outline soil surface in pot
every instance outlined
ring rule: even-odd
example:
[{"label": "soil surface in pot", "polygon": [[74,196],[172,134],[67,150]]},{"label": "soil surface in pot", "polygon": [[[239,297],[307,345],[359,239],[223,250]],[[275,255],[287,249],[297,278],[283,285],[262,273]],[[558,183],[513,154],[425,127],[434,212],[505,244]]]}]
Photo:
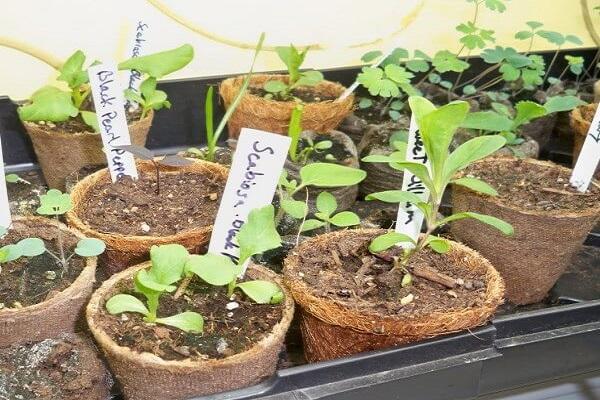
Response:
[{"label": "soil surface in pot", "polygon": [[545,166],[532,164],[518,159],[511,162],[483,163],[475,163],[465,170],[465,176],[475,177],[483,180],[493,186],[499,192],[499,198],[502,202],[524,210],[543,211],[561,210],[566,211],[579,211],[596,207],[600,202],[600,188],[591,184],[587,193],[580,193],[569,185],[570,171],[557,168],[549,168]]},{"label": "soil surface in pot", "polygon": [[139,236],[168,236],[185,230],[207,226],[213,223],[225,184],[213,177],[202,174],[189,172],[181,173],[167,173],[160,171],[160,194],[156,193],[157,186],[156,173],[142,172],[137,182],[127,177],[113,184],[109,180],[98,182],[87,194],[78,217],[97,231]]},{"label": "soil surface in pot", "polygon": [[36,171],[29,171],[27,172],[21,172],[17,173],[20,177],[30,183],[21,182],[15,183],[7,183],[7,189],[11,213],[14,215],[31,215],[35,214],[35,210],[39,207],[39,195],[43,194],[48,190],[40,174]]},{"label": "soil surface in pot", "polygon": [[[186,333],[176,328],[172,328],[165,325],[155,325],[144,323],[141,314],[131,313],[114,316],[108,314],[103,307],[103,314],[98,316],[98,324],[118,345],[128,347],[137,352],[147,352],[155,354],[165,360],[193,360],[220,359],[249,350],[255,344],[270,333],[275,325],[281,321],[284,305],[255,304],[237,290],[233,301],[239,304],[238,308],[227,310],[226,305],[232,301],[227,295],[226,288],[207,285],[195,278],[188,287],[186,294],[177,299],[171,294],[162,294],[157,316],[169,316],[186,311],[196,311],[204,317],[204,330],[203,334]],[[111,294],[124,293],[130,294],[145,302],[145,298],[131,289],[134,285],[132,278],[119,283]]]},{"label": "soil surface in pot", "polygon": [[[93,129],[83,121],[80,113],[74,118],[69,118],[68,120],[60,122],[52,122],[48,121],[30,122],[41,127],[45,127],[49,132],[68,133],[72,134],[86,132],[93,132]],[[134,110],[128,110],[126,114],[128,125],[139,120],[142,112],[141,108]],[[91,104],[83,108],[86,110],[94,113],[93,105]]]},{"label": "soil surface in pot", "polygon": [[[2,269],[0,273],[0,308],[17,308],[30,306],[47,300],[71,285],[81,273],[85,266],[85,260],[77,256],[70,259],[68,263],[68,268],[65,272],[58,261],[47,252],[35,257],[23,257],[11,262],[2,265]],[[27,232],[11,230],[0,242],[0,246],[11,244],[28,237],[41,237],[41,233],[35,231]],[[50,249],[56,255],[60,254],[57,239],[45,240],[46,248]],[[38,229],[44,229],[46,233],[45,237],[57,236],[55,232],[50,232],[51,229],[57,230],[59,228],[47,227],[41,227]],[[67,255],[71,254],[73,246],[65,245],[65,251]],[[67,233],[63,232],[63,237]]]},{"label": "soil surface in pot", "polygon": [[[319,134],[313,141],[314,146],[315,145],[320,142],[327,141],[333,142],[331,148],[324,150],[316,150],[311,152],[308,158],[308,162],[327,162],[345,165],[349,163],[345,161],[353,158],[353,155],[347,149],[344,144],[327,134]],[[298,153],[310,146],[309,142],[305,139],[300,139],[298,143]],[[326,158],[329,153],[336,159],[334,160],[329,160]]]},{"label": "soil surface in pot", "polygon": [[96,400],[107,399],[109,395],[109,388],[111,381],[105,368],[96,353],[93,345],[86,339],[73,335],[63,337],[20,346],[16,346],[0,349],[0,399],[15,400],[63,400],[83,399]]},{"label": "soil surface in pot", "polygon": [[[291,90],[291,96],[299,99],[304,103],[315,103],[327,101],[332,101],[338,98],[335,96],[327,95],[320,92],[311,87],[299,87]],[[252,86],[248,89],[250,94],[260,97],[264,97],[269,93],[261,87]],[[283,102],[289,102],[293,100],[287,97],[283,97],[279,94],[273,94],[273,97],[269,100],[273,100]]]},{"label": "soil surface in pot", "polygon": [[[303,279],[312,289],[314,295],[340,302],[349,308],[387,316],[399,314],[422,315],[479,306],[485,301],[487,281],[485,271],[477,271],[455,262],[459,258],[438,254],[428,249],[415,255],[410,263],[409,268],[430,267],[454,279],[463,279],[463,284],[451,290],[444,286],[426,279],[413,276],[412,284],[403,288],[401,284],[403,274],[399,271],[393,270],[393,256],[399,256],[401,252],[400,247],[374,256],[369,252],[368,245],[377,234],[371,233],[348,231],[347,235],[341,240],[307,248],[300,256]],[[399,300],[410,294],[414,295],[414,301],[403,306]]]}]

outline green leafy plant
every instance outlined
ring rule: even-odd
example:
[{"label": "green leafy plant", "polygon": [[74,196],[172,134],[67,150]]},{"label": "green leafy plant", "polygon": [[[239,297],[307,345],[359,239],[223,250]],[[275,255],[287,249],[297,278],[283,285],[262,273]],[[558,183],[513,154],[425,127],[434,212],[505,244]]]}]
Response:
[{"label": "green leafy plant", "polygon": [[[329,140],[322,140],[315,143],[313,139],[309,138],[304,139],[306,142],[302,150],[298,151],[298,146],[300,142],[302,130],[301,123],[303,108],[303,104],[297,104],[292,111],[292,113],[288,130],[288,136],[292,139],[289,151],[289,157],[291,161],[304,165],[306,164],[313,153],[320,153],[329,149],[333,146],[333,142]],[[325,159],[336,160],[331,154],[327,154]]]},{"label": "green leafy plant", "polygon": [[316,219],[307,219],[303,224],[301,228],[301,232],[305,232],[324,227],[326,232],[331,231],[331,225],[342,228],[345,227],[355,226],[360,224],[360,219],[358,215],[350,211],[335,212],[338,206],[337,202],[334,196],[327,192],[323,192],[318,195],[316,203],[317,211],[315,214]]},{"label": "green leafy plant", "polygon": [[309,70],[301,72],[300,68],[304,61],[309,48],[300,51],[292,45],[288,47],[276,47],[276,51],[281,61],[286,65],[288,72],[287,81],[281,80],[268,80],[262,87],[267,93],[264,98],[273,98],[275,95],[284,100],[293,100],[301,102],[301,100],[293,95],[294,89],[303,86],[314,86],[323,81],[323,74],[319,71],[313,70]]},{"label": "green leafy plant", "polygon": [[29,185],[32,183],[20,177],[19,175],[15,174],[6,174],[5,177],[5,181],[8,183],[20,183]]},{"label": "green leafy plant", "polygon": [[412,256],[427,247],[439,253],[446,253],[451,247],[447,240],[433,233],[440,227],[455,220],[472,218],[496,228],[508,236],[514,233],[511,225],[497,218],[487,215],[471,212],[462,212],[439,219],[438,214],[443,194],[449,184],[460,185],[491,196],[497,195],[496,191],[488,184],[478,179],[465,177],[456,179],[455,174],[474,162],[491,154],[503,146],[507,140],[498,135],[477,137],[468,141],[450,153],[449,146],[456,131],[463,123],[469,111],[469,103],[461,101],[453,102],[438,108],[422,97],[411,97],[409,101],[411,109],[415,116],[431,169],[420,163],[406,161],[400,151],[388,156],[369,156],[362,160],[366,162],[387,162],[395,169],[408,171],[417,177],[430,191],[429,199],[425,201],[415,194],[409,191],[394,190],[374,193],[367,196],[367,200],[378,200],[391,203],[411,203],[423,213],[426,221],[426,232],[416,240],[407,235],[395,232],[389,232],[374,239],[369,246],[370,251],[374,253],[382,252],[395,245],[405,243],[402,256],[395,258],[394,268],[403,271],[407,276],[405,280],[410,281],[409,263]]},{"label": "green leafy plant", "polygon": [[132,145],[114,146],[114,149],[128,152],[141,159],[149,161],[154,165],[157,185],[156,188],[156,194],[160,196],[160,165],[171,167],[181,167],[193,164],[193,161],[177,155],[167,155],[160,158],[157,157],[154,152],[142,146]]}]

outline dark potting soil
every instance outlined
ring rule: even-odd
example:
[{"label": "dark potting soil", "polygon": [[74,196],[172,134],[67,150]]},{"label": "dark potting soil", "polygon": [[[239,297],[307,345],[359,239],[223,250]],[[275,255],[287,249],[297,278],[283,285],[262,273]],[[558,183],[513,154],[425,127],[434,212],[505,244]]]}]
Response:
[{"label": "dark potting soil", "polygon": [[[334,138],[327,134],[319,134],[313,141],[314,145],[323,141],[332,141],[332,147],[325,150],[317,150],[310,153],[309,161],[316,162],[332,162],[337,164],[346,165],[350,162],[353,156],[347,149],[345,146]],[[309,142],[305,139],[300,139],[298,143],[298,153],[304,149],[310,146]],[[328,153],[334,156],[335,160],[327,160]]]},{"label": "dark potting soil", "polygon": [[[81,273],[85,265],[84,259],[75,256],[69,260],[66,272],[58,261],[46,252],[41,255],[33,257],[24,257],[2,265],[2,269],[0,273],[0,306],[8,308],[17,308],[30,306],[48,300],[71,285]],[[0,242],[0,246],[11,244],[28,237],[36,237],[36,231],[26,232],[18,232],[11,230]],[[59,255],[59,248],[57,239],[45,240],[46,247],[55,254]],[[72,253],[74,246],[65,244],[65,253],[68,255]],[[49,230],[58,228],[48,227],[43,229]],[[65,243],[69,241],[66,237]]]},{"label": "dark potting soil", "polygon": [[[172,294],[163,294],[160,299],[160,304],[157,313],[159,317],[169,316],[186,311],[196,311],[204,317],[204,330],[203,334],[186,333],[176,328],[145,323],[141,314],[129,313],[114,316],[104,312],[99,319],[99,324],[118,345],[128,347],[137,352],[146,352],[154,354],[165,360],[193,360],[220,359],[246,351],[271,332],[273,328],[282,318],[284,305],[255,304],[244,295],[236,291],[234,300],[240,307],[228,311],[226,305],[232,301],[227,295],[227,288],[208,285],[195,278],[183,296],[177,299],[173,298]],[[125,293],[135,296],[145,302],[145,298],[132,290],[133,278],[116,286],[112,294]]]},{"label": "dark potting soil", "polygon": [[592,184],[586,193],[580,193],[569,185],[570,172],[557,168],[548,168],[544,166],[533,165],[522,160],[516,159],[511,162],[493,163],[476,163],[465,170],[466,175],[481,179],[488,183],[498,191],[500,200],[506,204],[526,210],[545,211],[579,211],[597,207],[600,203],[600,189]]},{"label": "dark potting soil", "polygon": [[77,399],[96,400],[106,400],[109,395],[110,378],[94,347],[89,340],[75,335],[66,335],[59,338],[46,340],[39,342],[0,349],[0,399],[7,400],[73,400]]},{"label": "dark potting soil", "polygon": [[[428,249],[416,254],[408,267],[427,266],[456,279],[462,279],[465,283],[451,290],[442,285],[413,275],[412,285],[402,288],[401,283],[403,275],[400,271],[392,271],[393,261],[386,261],[381,255],[375,256],[369,252],[368,245],[377,234],[357,231],[347,231],[342,240],[332,241],[322,245],[304,248],[304,252],[299,255],[302,269],[300,278],[310,287],[316,296],[327,298],[343,303],[347,307],[386,316],[399,314],[424,315],[434,312],[443,312],[479,306],[485,301],[487,279],[484,271],[476,271],[460,263],[462,256],[452,251],[442,256]],[[414,295],[414,301],[405,305],[400,304],[400,300],[410,294]],[[388,259],[393,254],[389,252],[384,256]],[[399,254],[401,249],[392,250]]]},{"label": "dark potting soil", "polygon": [[[315,103],[327,101],[333,101],[338,97],[324,94],[317,91],[311,87],[299,87],[292,90],[291,93],[292,98],[280,96],[279,94],[274,94],[271,100],[286,102],[293,101],[293,98],[298,98],[304,103]],[[251,86],[250,85],[249,90],[250,94],[260,97],[264,97],[269,93],[261,87]]]},{"label": "dark potting soil", "polygon": [[29,171],[27,172],[18,173],[18,175],[29,183],[22,182],[14,183],[7,183],[7,188],[10,208],[12,215],[31,215],[35,214],[35,210],[39,207],[39,195],[43,194],[48,190],[40,174],[36,171]]},{"label": "dark potting soil", "polygon": [[99,231],[140,236],[165,236],[191,229],[207,226],[213,223],[224,187],[224,183],[204,174],[188,172],[182,173],[168,173],[160,171],[160,194],[156,193],[157,185],[156,174],[144,171],[136,182],[126,177],[113,184],[108,180],[100,182],[89,193],[82,203],[80,218],[91,227]]}]

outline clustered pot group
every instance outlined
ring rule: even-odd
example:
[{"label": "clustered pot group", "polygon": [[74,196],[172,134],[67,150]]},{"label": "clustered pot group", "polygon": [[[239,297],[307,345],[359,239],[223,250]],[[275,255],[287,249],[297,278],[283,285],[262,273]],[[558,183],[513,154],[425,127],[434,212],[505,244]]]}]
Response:
[{"label": "clustered pot group", "polygon": [[[229,137],[234,143],[244,127],[292,137],[292,147],[273,204],[254,211],[239,236],[272,241],[250,253],[261,257],[281,246],[280,232],[293,238],[281,265],[258,264],[255,257],[243,278],[238,278],[240,266],[223,256],[205,253],[228,174],[228,166],[215,162],[215,144],[220,132],[207,125],[208,150],[186,152],[176,161],[151,157],[137,160],[138,180],[125,177],[113,183],[106,168],[80,179],[68,195],[53,190],[50,216],[65,214],[65,224],[40,217],[17,217],[0,243],[0,275],[20,276],[20,282],[0,285],[0,354],[18,346],[59,338],[75,347],[82,339],[72,339],[84,320],[127,399],[182,399],[242,388],[259,382],[274,374],[296,306],[306,360],[316,362],[391,347],[485,325],[505,299],[519,306],[543,301],[600,217],[600,183],[594,180],[585,194],[568,186],[570,169],[550,162],[521,157],[519,135],[530,130],[524,137],[545,147],[558,111],[565,112],[570,107],[548,100],[544,119],[496,130],[503,133],[479,135],[476,131],[495,132],[491,124],[510,124],[524,109],[496,93],[491,101],[475,101],[433,84],[444,78],[430,70],[429,79],[413,86],[397,78],[398,67],[408,74],[402,50],[382,64],[380,77],[406,91],[406,99],[377,93],[365,77],[379,67],[366,67],[359,75],[359,95],[343,96],[344,86],[324,80],[320,71],[298,71],[306,53],[291,47],[277,50],[288,69],[288,75],[245,75],[224,80],[218,88],[226,108]],[[102,143],[85,113],[93,110],[93,102],[80,99],[90,86],[60,74],[72,90],[77,116],[33,118],[27,109],[44,100],[33,96],[20,113],[49,187],[63,190],[66,176],[92,164],[103,164]],[[144,73],[146,87],[141,94],[126,92],[127,99],[140,105],[128,109],[133,146],[123,149],[141,157],[154,113],[170,105],[165,93],[156,89],[156,79],[185,66],[193,56],[188,46],[126,61],[119,67]],[[433,194],[419,204],[427,219],[422,235],[412,239],[383,227],[365,230],[353,210],[358,199],[416,206],[415,193],[399,190],[406,173],[414,174]],[[19,248],[21,259],[8,259],[15,243],[31,236],[39,237],[49,248],[73,251],[69,276],[50,255]],[[418,124],[421,143],[428,152],[431,169],[404,160],[411,111]],[[570,116],[577,155],[597,105],[575,107]],[[98,372],[86,399],[106,398],[109,389],[103,374]],[[443,220],[438,214],[446,187],[451,188],[452,215]],[[92,254],[78,248],[81,239],[104,243],[105,251]],[[76,53],[64,64],[82,72],[85,56]],[[452,165],[448,155],[461,153],[466,161]],[[507,110],[505,115],[490,117],[490,110]],[[450,224],[450,233],[440,233],[439,227]],[[20,294],[2,302],[15,289]],[[61,391],[61,399],[74,394]],[[449,177],[435,174],[450,170]],[[580,103],[566,100],[573,108]],[[415,59],[430,64],[424,56]]]}]

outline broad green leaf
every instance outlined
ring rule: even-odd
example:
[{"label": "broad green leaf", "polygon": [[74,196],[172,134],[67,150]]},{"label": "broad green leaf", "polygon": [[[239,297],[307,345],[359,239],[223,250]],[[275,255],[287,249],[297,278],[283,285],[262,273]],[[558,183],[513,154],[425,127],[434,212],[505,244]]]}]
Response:
[{"label": "broad green leaf", "polygon": [[247,220],[240,229],[236,237],[240,248],[240,252],[239,265],[243,264],[250,257],[281,246],[281,238],[276,229],[274,218],[274,208],[271,204],[264,207],[253,209],[249,214]]},{"label": "broad green leaf", "polygon": [[373,61],[379,57],[383,55],[383,53],[382,52],[378,50],[373,50],[375,51],[370,51],[366,53],[361,57],[361,61],[366,62],[364,63],[369,63]]},{"label": "broad green leaf", "polygon": [[27,238],[20,241],[16,244],[19,248],[21,255],[27,257],[32,257],[40,255],[46,252],[46,249],[44,241],[38,238]]},{"label": "broad green leaf", "polygon": [[498,135],[491,135],[487,136],[482,136],[471,139],[458,147],[455,151],[450,154],[444,167],[444,179],[447,180],[451,179],[456,172],[464,168],[473,162],[486,157],[501,148],[506,144],[506,139]]},{"label": "broad green leaf", "polygon": [[520,76],[521,75],[521,71],[513,66],[507,63],[503,63],[499,70],[502,74],[502,77],[505,81],[510,82],[517,80]]},{"label": "broad green leaf", "polygon": [[394,64],[390,64],[385,66],[384,70],[386,77],[398,84],[403,83],[409,83],[414,76],[413,74],[409,72],[404,68]]},{"label": "broad green leaf", "polygon": [[39,214],[44,215],[61,215],[67,212],[72,209],[72,204],[71,199],[69,194],[62,192],[56,189],[49,189],[46,194],[39,196],[40,200],[40,207],[35,211]]},{"label": "broad green leaf", "polygon": [[301,73],[299,78],[296,83],[296,85],[301,86],[314,86],[323,81],[324,77],[320,71],[314,70],[308,70],[310,71],[305,71]]},{"label": "broad green leaf", "polygon": [[[151,291],[160,293],[165,292],[171,292],[175,291],[177,287],[173,285],[169,284],[165,284],[158,281],[150,274],[148,270],[144,269],[136,273],[135,279],[136,285],[140,286]],[[143,290],[141,290],[142,293],[147,293]]]},{"label": "broad green leaf", "polygon": [[463,89],[463,94],[468,95],[466,96],[470,95],[475,94],[477,90],[475,86],[473,85],[465,85]]},{"label": "broad green leaf", "polygon": [[301,168],[300,172],[300,176],[302,180],[302,184],[308,186],[310,185],[318,187],[338,187],[354,185],[360,183],[366,176],[366,172],[359,169],[349,167],[336,164],[326,163],[312,163]]},{"label": "broad green leaf", "polygon": [[328,140],[324,140],[314,144],[314,148],[318,150],[325,150],[329,149],[333,146],[333,142]]},{"label": "broad green leaf", "polygon": [[236,276],[237,267],[229,257],[212,253],[208,253],[204,255],[191,255],[185,265],[185,272],[191,272],[197,275],[203,280],[211,285],[218,286],[222,286],[227,284],[234,280]]},{"label": "broad green leaf", "polygon": [[399,111],[403,109],[404,108],[404,104],[403,102],[399,100],[395,100],[390,104],[390,108],[393,110]]},{"label": "broad green leaf", "polygon": [[543,106],[548,114],[558,112],[568,111],[572,110],[577,107],[586,103],[581,100],[575,96],[555,96],[548,98],[544,106]]},{"label": "broad green leaf", "polygon": [[513,227],[508,223],[498,218],[487,215],[477,213],[473,212],[464,212],[460,213],[457,213],[438,221],[437,226],[441,226],[450,222],[467,218],[475,219],[481,222],[489,225],[499,230],[506,235],[513,235],[514,231]]},{"label": "broad green leaf", "polygon": [[264,90],[270,93],[278,93],[286,90],[288,86],[287,85],[287,84],[279,80],[270,80],[265,83],[263,87]]},{"label": "broad green leaf", "polygon": [[532,101],[522,101],[517,103],[515,107],[516,111],[516,115],[513,124],[513,129],[515,129],[521,125],[528,122],[532,120],[543,116],[547,114],[546,109],[542,106]]},{"label": "broad green leaf", "polygon": [[579,46],[583,45],[583,41],[578,37],[570,34],[565,36],[565,41],[576,45]]},{"label": "broad green leaf", "polygon": [[496,11],[502,13],[506,10],[506,6],[504,3],[505,0],[485,0],[484,3],[487,8],[493,11]]},{"label": "broad green leaf", "polygon": [[132,312],[139,313],[145,315],[149,314],[147,307],[137,298],[131,295],[125,294],[117,294],[109,299],[106,303],[106,308],[109,313],[113,315],[120,314],[126,312]]},{"label": "broad green leaf", "polygon": [[294,218],[298,219],[302,219],[306,215],[308,211],[308,207],[306,203],[302,201],[294,200],[281,200],[281,208],[288,214]]},{"label": "broad green leaf", "polygon": [[179,329],[185,332],[192,333],[203,333],[204,322],[203,317],[198,313],[190,311],[185,312],[168,317],[164,318],[157,318],[155,322],[165,325],[171,326]]},{"label": "broad green leaf", "polygon": [[533,30],[534,30],[543,26],[544,24],[540,22],[536,21],[529,21],[525,23]]},{"label": "broad green leaf", "polygon": [[92,128],[94,132],[99,133],[100,131],[98,120],[96,113],[89,111],[81,111],[80,113],[83,120],[88,126]]},{"label": "broad green leaf", "polygon": [[432,235],[427,237],[426,244],[427,245],[432,248],[435,252],[442,254],[447,253],[450,249],[450,245],[449,241],[443,238],[436,236]]},{"label": "broad green leaf", "polygon": [[337,208],[338,204],[335,198],[331,193],[327,192],[321,192],[318,196],[316,202],[317,210],[329,216],[333,214]]},{"label": "broad green leaf", "polygon": [[364,86],[372,96],[391,97],[397,97],[400,93],[397,85],[393,81],[384,78],[384,72],[381,68],[375,67],[363,67],[362,72],[357,75],[357,82]]},{"label": "broad green leaf", "polygon": [[150,257],[152,265],[148,272],[149,276],[155,281],[163,285],[170,285],[180,280],[183,274],[184,267],[189,257],[189,253],[185,247],[179,244],[166,244],[168,245],[152,246],[150,250]]},{"label": "broad green leaf", "polygon": [[76,247],[74,251],[77,255],[84,257],[93,257],[97,256],[101,254],[105,251],[106,247],[105,243],[102,240],[94,238],[84,238],[78,242]]},{"label": "broad green leaf", "polygon": [[68,58],[59,70],[59,75],[56,80],[65,81],[69,87],[76,90],[83,84],[88,82],[89,80],[87,71],[83,70],[83,65],[86,58],[84,54],[81,50],[78,50]]},{"label": "broad green leaf", "polygon": [[344,211],[334,215],[330,220],[330,223],[338,227],[343,227],[354,226],[360,224],[360,219],[358,215],[352,212],[348,211]]},{"label": "broad green leaf", "polygon": [[553,31],[541,30],[536,32],[537,35],[558,46],[562,46],[565,42],[566,40],[565,36],[558,32]]},{"label": "broad green leaf", "polygon": [[279,57],[282,61],[286,65],[290,79],[290,84],[294,84],[299,77],[299,68],[303,63],[308,50],[308,48],[301,52],[300,52],[292,45],[288,46],[282,46],[276,47],[276,51]]},{"label": "broad green leaf", "polygon": [[422,59],[414,59],[406,62],[406,66],[410,71],[415,72],[427,72],[429,69],[429,65],[427,61]]},{"label": "broad green leaf", "polygon": [[23,256],[22,250],[19,246],[12,244],[4,246],[0,249],[0,263],[5,263],[13,261]]},{"label": "broad green leaf", "polygon": [[469,68],[469,64],[466,62],[459,59],[455,54],[450,52],[446,50],[442,50],[437,52],[432,60],[432,64],[439,73],[443,73],[451,71],[454,72],[462,72],[468,68]]},{"label": "broad green leaf", "polygon": [[529,39],[533,36],[533,32],[529,31],[520,31],[515,34],[515,38],[519,40],[524,40]]},{"label": "broad green leaf", "polygon": [[[507,131],[511,129],[513,121],[508,116],[499,114],[499,113],[492,111],[481,111],[467,114],[467,115],[464,121],[460,126],[464,128],[495,132]],[[497,105],[502,103],[493,103]]]},{"label": "broad green leaf", "polygon": [[275,304],[282,301],[283,298],[281,288],[276,284],[272,282],[263,280],[256,280],[239,283],[235,286],[239,288],[255,302],[259,304]]},{"label": "broad green leaf", "polygon": [[137,92],[132,89],[127,88],[129,89],[125,89],[124,94],[125,99],[129,101],[137,103],[141,105],[145,105],[145,101],[143,97]]},{"label": "broad green leaf", "polygon": [[152,108],[156,110],[162,109],[163,107],[170,108],[170,104],[167,100],[167,95],[164,91],[156,90],[157,81],[155,77],[150,77],[144,80],[140,86],[140,91],[142,94],[144,99],[144,103],[141,103],[147,108]]},{"label": "broad green leaf", "polygon": [[365,109],[370,107],[373,105],[373,101],[371,99],[367,98],[361,98],[358,104],[359,108],[361,109]]},{"label": "broad green leaf", "polygon": [[416,244],[414,240],[409,236],[405,234],[394,232],[388,232],[384,234],[377,237],[370,243],[369,248],[370,253],[378,253],[388,249],[395,245],[399,243],[409,243]]},{"label": "broad green leaf", "polygon": [[[403,144],[398,144],[398,140],[394,142],[394,146],[402,147],[399,150],[388,155],[378,154],[370,155],[366,156],[361,159],[362,162],[385,163],[396,163],[405,162],[406,158],[406,146],[407,146],[406,142],[400,142]],[[404,151],[401,150],[404,149]]]},{"label": "broad green leaf", "polygon": [[403,203],[407,202],[411,203],[415,205],[423,201],[420,197],[413,193],[407,191],[395,190],[390,190],[386,191],[378,192],[370,194],[365,197],[365,200],[369,201],[373,200],[377,200],[389,203]]},{"label": "broad green leaf", "polygon": [[388,113],[388,114],[392,121],[397,121],[400,119],[401,115],[398,111],[392,110],[391,109]]},{"label": "broad green leaf", "polygon": [[8,174],[4,176],[6,182],[9,183],[16,183],[20,182],[21,178],[16,174]]},{"label": "broad green leaf", "polygon": [[416,176],[421,180],[424,185],[432,191],[434,191],[434,185],[432,179],[426,166],[420,163],[412,162],[408,162],[394,162],[390,163],[391,167],[398,170],[406,170]]},{"label": "broad green leaf", "polygon": [[466,187],[474,191],[478,192],[492,196],[497,196],[498,192],[491,186],[485,182],[479,179],[475,178],[464,177],[452,181],[451,183]]},{"label": "broad green leaf", "polygon": [[31,103],[22,106],[18,108],[18,113],[22,121],[30,121],[35,122],[44,121],[61,122],[77,116],[79,111],[74,105],[69,92],[66,92],[52,86],[45,86],[33,94],[30,99]]},{"label": "broad green leaf", "polygon": [[320,228],[326,225],[326,223],[322,221],[315,219],[307,219],[302,226],[301,232],[305,232]]},{"label": "broad green leaf", "polygon": [[118,66],[119,70],[135,70],[147,74],[152,77],[159,79],[184,67],[191,62],[194,56],[194,50],[191,45],[186,44],[177,48],[143,56],[134,57],[122,62]]}]

